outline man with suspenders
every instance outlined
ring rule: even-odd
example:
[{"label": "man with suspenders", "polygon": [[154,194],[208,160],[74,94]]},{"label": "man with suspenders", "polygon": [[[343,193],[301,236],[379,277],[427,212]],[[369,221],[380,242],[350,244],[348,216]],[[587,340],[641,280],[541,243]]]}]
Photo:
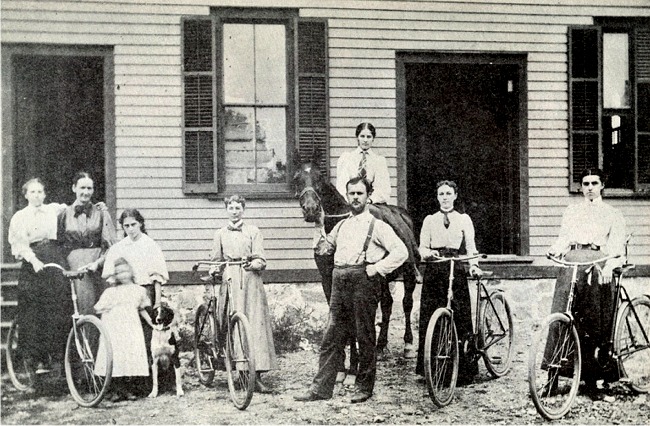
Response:
[{"label": "man with suspenders", "polygon": [[389,225],[373,217],[368,211],[367,200],[372,191],[372,186],[365,178],[356,177],[349,180],[346,186],[351,215],[342,221],[326,236],[322,230],[319,244],[334,254],[334,268],[328,325],[321,346],[318,371],[309,390],[293,398],[298,401],[314,401],[332,398],[338,368],[344,363],[346,343],[349,339],[350,330],[355,330],[360,352],[359,369],[355,384],[357,389],[351,399],[352,403],[364,402],[372,396],[375,381],[376,367],[376,342],[375,317],[381,283],[385,276],[400,266],[408,257],[407,248]]}]

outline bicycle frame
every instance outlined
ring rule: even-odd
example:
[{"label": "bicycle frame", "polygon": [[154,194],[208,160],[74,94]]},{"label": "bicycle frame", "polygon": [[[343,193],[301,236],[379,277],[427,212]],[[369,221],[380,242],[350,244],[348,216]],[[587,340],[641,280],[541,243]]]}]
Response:
[{"label": "bicycle frame", "polygon": [[[42,268],[51,267],[61,270],[63,274],[68,280],[70,285],[72,302],[73,302],[73,310],[72,319],[73,323],[72,328],[75,338],[75,347],[80,359],[87,361],[86,358],[80,349],[81,343],[78,333],[79,333],[76,322],[83,316],[79,313],[78,298],[74,281],[74,279],[81,278],[85,275],[86,271],[68,271],[60,265],[53,263],[49,263],[42,266],[44,267]],[[90,348],[86,348],[88,353],[90,353]]]},{"label": "bicycle frame", "polygon": [[[213,325],[216,332],[214,337],[222,336],[224,331],[223,328],[225,324],[229,333],[230,323],[228,320],[231,315],[235,313],[235,309],[231,297],[230,298],[232,280],[229,276],[225,283],[222,279],[220,285],[226,285],[226,292],[224,296],[226,300],[224,304],[225,308],[221,318],[217,316],[217,298],[216,288],[218,280],[222,275],[217,272],[223,267],[227,268],[230,266],[239,266],[239,273],[243,275],[243,270],[242,266],[248,262],[244,261],[225,261],[221,262],[207,261],[199,261],[192,267],[195,272],[202,266],[217,267],[211,275],[212,277],[211,281],[212,293],[208,304],[208,308],[206,312],[213,312],[213,318],[215,323]],[[215,350],[219,348],[221,342],[217,341]],[[240,275],[240,285],[243,285],[243,280]],[[205,324],[201,324],[201,333]]]},{"label": "bicycle frame", "polygon": [[578,268],[581,266],[588,266],[586,272],[590,275],[592,269],[599,263],[612,259],[619,258],[621,255],[614,255],[608,256],[598,259],[585,262],[568,262],[556,257],[547,254],[547,258],[558,264],[562,267],[572,268],[572,275],[566,309],[563,313],[570,319],[572,325],[574,321],[573,310],[573,305],[575,294],[575,290],[577,283]]}]

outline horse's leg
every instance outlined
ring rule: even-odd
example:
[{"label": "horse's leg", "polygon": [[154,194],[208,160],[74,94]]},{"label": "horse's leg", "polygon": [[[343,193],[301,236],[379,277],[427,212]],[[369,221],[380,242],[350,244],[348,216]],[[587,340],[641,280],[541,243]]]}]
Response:
[{"label": "horse's leg", "polygon": [[405,325],[404,344],[405,342],[404,354],[405,358],[415,358],[417,355],[413,346],[413,337],[411,323],[411,315],[413,307],[413,295],[416,285],[416,278],[412,268],[406,267],[403,275],[404,289],[404,293],[402,302],[405,319]]},{"label": "horse's leg", "polygon": [[388,280],[382,280],[380,299],[380,307],[382,316],[380,326],[380,332],[377,341],[377,353],[382,352],[387,347],[388,339],[388,332],[391,314],[392,314],[392,309],[393,299],[391,294]]}]

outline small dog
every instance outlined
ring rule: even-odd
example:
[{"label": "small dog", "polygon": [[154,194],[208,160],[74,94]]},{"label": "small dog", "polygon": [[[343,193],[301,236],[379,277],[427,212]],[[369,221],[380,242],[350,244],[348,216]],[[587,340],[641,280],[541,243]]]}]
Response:
[{"label": "small dog", "polygon": [[163,304],[158,308],[154,308],[152,321],[155,325],[152,331],[151,347],[152,361],[152,370],[153,388],[148,397],[153,398],[158,397],[158,386],[159,382],[158,371],[159,364],[165,369],[169,368],[170,363],[174,366],[176,386],[176,395],[180,396],[184,395],[180,366],[178,343],[180,339],[174,317],[174,311],[168,306]]}]

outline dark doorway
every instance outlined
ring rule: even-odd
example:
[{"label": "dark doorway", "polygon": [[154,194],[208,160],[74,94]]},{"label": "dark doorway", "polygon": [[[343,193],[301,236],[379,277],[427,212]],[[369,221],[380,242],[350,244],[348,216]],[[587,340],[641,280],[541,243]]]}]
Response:
[{"label": "dark doorway", "polygon": [[89,171],[95,178],[95,200],[106,200],[105,181],[104,83],[104,58],[99,56],[12,55],[13,113],[14,122],[13,133],[14,164],[13,171],[15,211],[27,205],[21,193],[21,185],[30,177],[39,177],[44,183],[47,194],[47,202],[71,203],[75,200],[71,188],[74,174],[80,170]]},{"label": "dark doorway", "polygon": [[435,187],[439,180],[448,179],[456,182],[460,189],[456,206],[459,211],[468,213],[474,222],[477,247],[481,252],[489,254],[521,254],[520,215],[520,146],[519,137],[520,103],[519,84],[522,71],[518,64],[498,63],[451,63],[447,61],[410,63],[404,65],[405,87],[406,162],[407,166],[406,186],[408,208],[415,221],[418,233],[424,218],[438,210]]}]

